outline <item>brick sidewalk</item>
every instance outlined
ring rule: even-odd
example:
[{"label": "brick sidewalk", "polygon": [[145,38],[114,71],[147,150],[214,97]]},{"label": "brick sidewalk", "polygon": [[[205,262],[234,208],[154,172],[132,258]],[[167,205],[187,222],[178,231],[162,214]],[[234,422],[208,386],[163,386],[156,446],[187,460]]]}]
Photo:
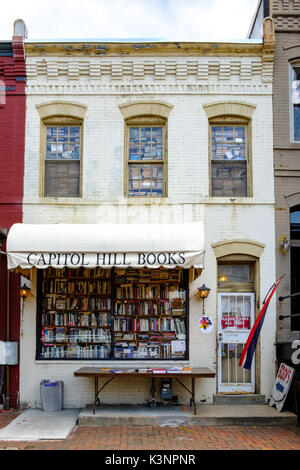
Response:
[{"label": "brick sidewalk", "polygon": [[[67,439],[54,441],[0,442],[0,449],[13,448],[24,450],[134,450],[138,451],[147,450],[169,450],[176,451],[183,450],[187,451],[204,450],[300,450],[300,427],[268,426],[181,426],[177,427],[143,426],[77,426]],[[0,413],[0,428],[6,425],[18,415],[14,412]]]}]

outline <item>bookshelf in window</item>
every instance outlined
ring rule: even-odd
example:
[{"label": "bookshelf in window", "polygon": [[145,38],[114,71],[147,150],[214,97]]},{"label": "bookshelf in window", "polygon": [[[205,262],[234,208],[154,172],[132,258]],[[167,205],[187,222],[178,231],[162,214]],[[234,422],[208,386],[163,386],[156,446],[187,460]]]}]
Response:
[{"label": "bookshelf in window", "polygon": [[38,355],[40,359],[106,359],[111,357],[111,271],[98,268],[92,269],[71,269],[67,268],[61,269],[48,268],[42,272],[39,322],[40,320]]},{"label": "bookshelf in window", "polygon": [[113,280],[113,304],[112,308],[113,324],[113,341],[114,359],[186,359],[187,301],[186,277],[184,271],[180,269],[172,269],[168,270],[160,269],[154,270],[146,269],[140,270],[129,269],[125,270],[115,269]]},{"label": "bookshelf in window", "polygon": [[180,269],[103,269],[99,268],[59,269],[48,268],[39,273],[38,324],[37,358],[50,360],[65,359],[79,360],[84,359],[92,360],[123,359],[185,359],[187,355],[187,271]]}]

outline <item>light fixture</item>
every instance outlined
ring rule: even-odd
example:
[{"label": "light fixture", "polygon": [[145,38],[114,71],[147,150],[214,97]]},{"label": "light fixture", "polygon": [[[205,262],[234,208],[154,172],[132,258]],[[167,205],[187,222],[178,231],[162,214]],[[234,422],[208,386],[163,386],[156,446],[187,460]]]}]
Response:
[{"label": "light fixture", "polygon": [[30,294],[31,289],[24,283],[22,287],[21,286],[19,290],[20,292],[20,296],[23,300],[24,301]]},{"label": "light fixture", "polygon": [[[22,302],[21,319],[21,325],[23,321],[24,305],[25,299],[29,297],[31,289],[24,283],[22,287],[20,287],[19,291],[20,293],[20,297],[22,298]],[[22,334],[22,328],[21,330],[21,336]]]},{"label": "light fixture", "polygon": [[208,297],[210,290],[210,289],[203,284],[200,288],[198,288],[199,297],[203,300],[203,316],[204,314],[204,302],[207,297]]},{"label": "light fixture", "polygon": [[226,282],[227,280],[227,276],[223,275],[221,275],[218,279],[219,282]]},{"label": "light fixture", "polygon": [[287,254],[290,244],[286,235],[282,235],[279,240],[279,244],[280,252],[283,254]]}]

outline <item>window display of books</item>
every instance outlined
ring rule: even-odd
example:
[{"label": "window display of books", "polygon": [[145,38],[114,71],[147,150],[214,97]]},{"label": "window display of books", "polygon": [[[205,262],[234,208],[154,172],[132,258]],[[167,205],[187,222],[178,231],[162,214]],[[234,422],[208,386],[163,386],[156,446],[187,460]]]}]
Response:
[{"label": "window display of books", "polygon": [[115,295],[113,312],[114,348],[114,357],[121,358],[152,359],[186,358],[186,347],[179,350],[173,347],[173,344],[186,338],[186,301],[187,293],[182,269],[168,270],[121,270],[116,270],[114,282]]},{"label": "window display of books", "polygon": [[41,334],[37,356],[41,359],[105,359],[111,356],[111,270],[97,269],[59,269],[47,268],[41,275],[41,286],[42,296],[40,304],[40,314],[39,318]]},{"label": "window display of books", "polygon": [[[187,273],[180,269],[130,269],[91,269],[79,270],[65,269],[59,270],[45,269],[40,274],[41,297],[38,302],[39,312],[38,359],[173,359],[186,357],[187,281]],[[178,348],[179,342],[185,346]]]}]

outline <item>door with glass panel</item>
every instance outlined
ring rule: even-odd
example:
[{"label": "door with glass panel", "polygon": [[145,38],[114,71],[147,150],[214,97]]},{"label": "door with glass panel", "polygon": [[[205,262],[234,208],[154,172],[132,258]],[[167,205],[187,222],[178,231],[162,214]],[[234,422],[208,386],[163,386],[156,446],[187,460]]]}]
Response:
[{"label": "door with glass panel", "polygon": [[245,344],[247,340],[254,321],[254,293],[219,293],[218,298],[218,393],[254,393],[255,383],[255,361],[253,358],[252,368],[249,370],[239,367],[239,361]]}]

